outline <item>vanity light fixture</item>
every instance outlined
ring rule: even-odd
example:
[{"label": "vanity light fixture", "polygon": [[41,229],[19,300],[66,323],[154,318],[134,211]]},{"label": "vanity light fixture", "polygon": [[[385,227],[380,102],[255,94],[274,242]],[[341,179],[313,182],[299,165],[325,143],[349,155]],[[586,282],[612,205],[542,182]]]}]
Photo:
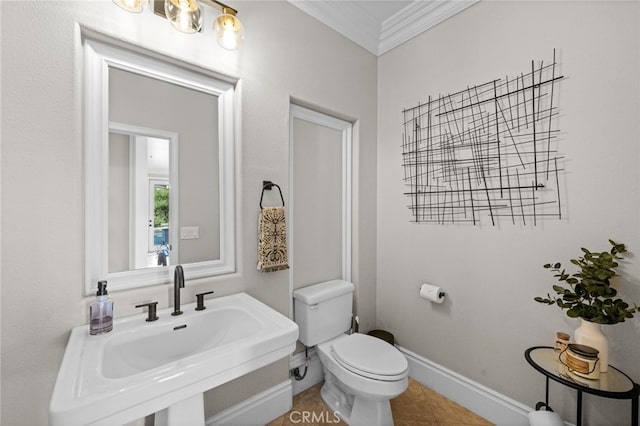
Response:
[{"label": "vanity light fixture", "polygon": [[237,11],[214,0],[210,0],[214,3],[222,5],[222,14],[219,15],[214,22],[213,29],[219,45],[228,50],[236,50],[244,38],[244,28],[242,22],[236,17]]},{"label": "vanity light fixture", "polygon": [[127,11],[135,13],[140,13],[143,9],[144,3],[146,3],[146,0],[112,0],[115,4]]},{"label": "vanity light fixture", "polygon": [[202,16],[203,14],[197,0],[165,0],[164,2],[160,1],[154,1],[154,12],[162,17],[163,15],[158,12],[158,6],[163,4],[164,17],[170,21],[174,28],[185,33],[192,33],[199,32],[202,27]]},{"label": "vanity light fixture", "polygon": [[215,34],[219,45],[228,50],[236,50],[244,38],[244,29],[243,25],[236,15],[238,11],[216,0],[155,0],[154,5],[154,12],[160,16],[165,17],[170,20],[176,29],[188,33],[199,32],[202,28],[202,12],[200,8],[200,3],[221,9],[221,13],[215,20],[213,24],[213,30]]},{"label": "vanity light fixture", "polygon": [[[221,9],[221,14],[214,20],[213,29],[219,45],[228,50],[236,50],[244,39],[244,26],[236,16],[238,11],[216,0],[152,0],[155,14],[169,20],[175,28],[184,33],[193,33],[202,31],[203,12],[200,6],[201,3]],[[141,12],[147,0],[114,0],[112,1],[125,10],[136,13]]]}]

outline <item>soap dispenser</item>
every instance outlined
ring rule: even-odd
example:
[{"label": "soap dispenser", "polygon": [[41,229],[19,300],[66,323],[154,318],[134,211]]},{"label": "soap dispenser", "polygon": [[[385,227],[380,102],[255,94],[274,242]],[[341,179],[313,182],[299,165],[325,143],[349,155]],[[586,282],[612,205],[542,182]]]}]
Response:
[{"label": "soap dispenser", "polygon": [[113,327],[113,301],[107,297],[108,292],[106,288],[107,282],[105,281],[98,281],[98,290],[96,294],[96,299],[90,306],[90,334],[92,335],[103,334],[111,331]]}]

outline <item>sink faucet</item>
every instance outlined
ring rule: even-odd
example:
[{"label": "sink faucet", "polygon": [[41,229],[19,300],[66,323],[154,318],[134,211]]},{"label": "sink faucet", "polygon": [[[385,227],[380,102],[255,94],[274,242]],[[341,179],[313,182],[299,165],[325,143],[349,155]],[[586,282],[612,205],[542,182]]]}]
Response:
[{"label": "sink faucet", "polygon": [[174,272],[174,312],[170,315],[175,316],[180,315],[183,313],[180,309],[180,289],[185,287],[184,278],[184,273],[182,265],[176,265]]}]

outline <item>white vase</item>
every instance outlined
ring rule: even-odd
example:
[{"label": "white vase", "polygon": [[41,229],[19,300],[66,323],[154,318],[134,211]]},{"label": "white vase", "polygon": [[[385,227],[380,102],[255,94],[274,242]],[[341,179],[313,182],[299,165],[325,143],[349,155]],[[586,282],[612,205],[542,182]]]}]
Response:
[{"label": "white vase", "polygon": [[574,337],[576,343],[593,347],[599,351],[600,372],[603,373],[607,372],[608,368],[608,342],[606,337],[602,331],[601,324],[591,322],[581,319],[581,325],[575,331]]}]

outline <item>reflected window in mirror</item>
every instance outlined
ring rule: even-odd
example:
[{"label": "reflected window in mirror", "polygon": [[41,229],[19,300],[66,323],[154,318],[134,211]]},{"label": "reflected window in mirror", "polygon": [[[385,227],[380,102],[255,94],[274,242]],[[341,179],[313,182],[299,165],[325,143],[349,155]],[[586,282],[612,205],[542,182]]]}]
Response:
[{"label": "reflected window in mirror", "polygon": [[205,72],[171,60],[163,60],[149,54],[85,37],[83,41],[85,68],[85,217],[86,265],[85,292],[90,295],[97,280],[107,280],[112,291],[170,282],[175,264],[183,265],[187,279],[235,272],[233,184],[233,85]]}]

